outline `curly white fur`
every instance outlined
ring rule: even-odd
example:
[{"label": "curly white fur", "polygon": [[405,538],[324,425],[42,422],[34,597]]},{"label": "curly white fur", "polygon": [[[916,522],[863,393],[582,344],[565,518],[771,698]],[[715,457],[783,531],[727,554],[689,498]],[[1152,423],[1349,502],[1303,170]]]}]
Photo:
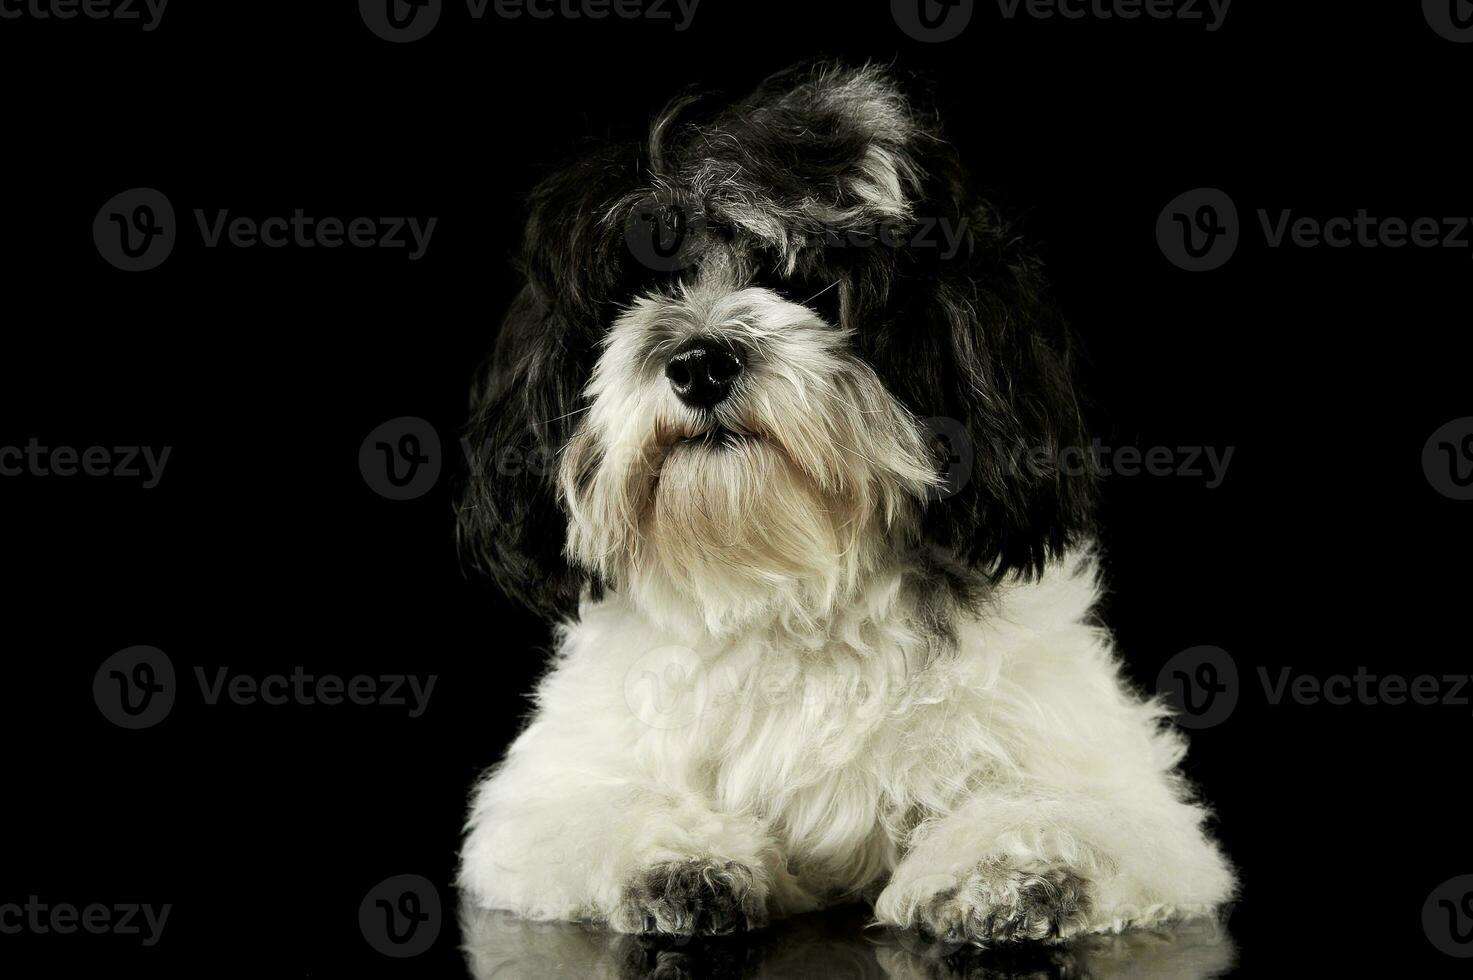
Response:
[{"label": "curly white fur", "polygon": [[666,632],[621,597],[590,605],[561,634],[555,666],[538,688],[536,717],[476,794],[460,881],[478,904],[543,919],[615,919],[628,884],[643,868],[691,858],[720,858],[749,866],[773,916],[808,910],[883,885],[874,907],[880,922],[917,926],[924,906],[985,861],[1068,867],[1091,884],[1087,930],[1110,931],[1211,912],[1233,894],[1233,874],[1202,828],[1205,814],[1173,771],[1184,745],[1163,723],[1163,709],[1126,691],[1106,635],[1088,617],[1097,590],[1089,557],[1080,553],[1033,584],[1012,584],[961,623],[953,654],[937,659],[915,625],[925,603],[898,570],[877,579],[820,635],[798,638],[775,627],[719,641]]}]

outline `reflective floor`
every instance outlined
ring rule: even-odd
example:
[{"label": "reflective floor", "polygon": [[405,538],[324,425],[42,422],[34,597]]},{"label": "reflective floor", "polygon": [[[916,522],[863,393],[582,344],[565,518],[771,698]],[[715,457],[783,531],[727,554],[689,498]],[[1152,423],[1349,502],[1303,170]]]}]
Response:
[{"label": "reflective floor", "polygon": [[1230,935],[1213,923],[1109,937],[1092,937],[1059,947],[1031,946],[1007,950],[983,951],[927,944],[915,936],[866,927],[868,909],[852,907],[792,919],[748,936],[687,940],[660,940],[621,936],[573,924],[529,923],[501,913],[461,910],[462,940],[470,972],[478,980],[583,980],[710,978],[717,980],[822,980],[829,977],[845,980],[1051,980],[1115,980],[1206,980],[1224,975],[1235,964],[1236,954]]}]

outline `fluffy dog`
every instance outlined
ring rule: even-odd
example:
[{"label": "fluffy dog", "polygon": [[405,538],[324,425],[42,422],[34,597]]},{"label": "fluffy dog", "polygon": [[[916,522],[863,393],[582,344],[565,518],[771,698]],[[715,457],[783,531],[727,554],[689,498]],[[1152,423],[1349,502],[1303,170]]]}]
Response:
[{"label": "fluffy dog", "polygon": [[[1210,913],[1234,892],[1234,873],[1204,829],[1205,813],[1176,769],[1185,747],[1160,706],[1125,686],[1107,634],[1090,615],[1099,591],[1089,541],[1094,490],[1089,474],[1048,463],[1087,441],[1072,377],[1068,338],[1034,260],[968,181],[938,127],[884,70],[823,65],[790,70],[725,109],[682,98],[659,115],[645,144],[608,146],[546,181],[533,193],[521,265],[527,278],[474,395],[469,444],[477,450],[458,510],[462,546],[507,592],[558,621],[556,653],[525,730],[474,791],[458,883],[472,903],[540,919],[593,919],[621,932],[724,933],[859,897],[872,901],[878,922],[977,945],[1117,930]],[[921,237],[925,226],[965,231],[960,250]],[[550,465],[506,467],[509,449],[523,462],[542,451]]]}]

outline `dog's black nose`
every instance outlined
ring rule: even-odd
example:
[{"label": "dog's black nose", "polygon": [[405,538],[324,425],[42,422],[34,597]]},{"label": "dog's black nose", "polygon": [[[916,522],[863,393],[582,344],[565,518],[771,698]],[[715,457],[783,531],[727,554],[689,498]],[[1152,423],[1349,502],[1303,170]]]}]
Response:
[{"label": "dog's black nose", "polygon": [[735,380],[743,371],[743,363],[737,355],[710,339],[694,338],[681,345],[667,362],[665,373],[674,391],[683,402],[693,407],[711,409],[728,396]]}]

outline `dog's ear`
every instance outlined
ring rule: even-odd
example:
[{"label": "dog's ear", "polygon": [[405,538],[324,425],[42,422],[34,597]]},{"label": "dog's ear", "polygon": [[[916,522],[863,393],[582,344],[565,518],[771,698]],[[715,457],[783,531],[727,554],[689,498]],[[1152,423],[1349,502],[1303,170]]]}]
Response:
[{"label": "dog's ear", "polygon": [[464,561],[495,578],[505,592],[545,615],[560,616],[574,612],[583,589],[599,585],[563,557],[567,523],[556,498],[557,457],[576,424],[582,389],[591,373],[602,329],[612,304],[627,292],[621,285],[630,265],[621,227],[609,218],[618,201],[629,195],[644,165],[639,153],[622,144],[591,149],[541,182],[530,195],[522,249],[517,266],[526,281],[504,319],[493,353],[480,370],[471,391],[471,416],[464,435],[466,464],[457,501],[457,536]]},{"label": "dog's ear", "polygon": [[520,264],[538,303],[546,311],[583,327],[600,316],[609,300],[619,298],[621,281],[629,273],[630,255],[623,237],[624,227],[616,206],[637,185],[644,163],[638,148],[621,144],[595,148],[542,181],[530,196]]},{"label": "dog's ear", "polygon": [[1073,342],[1060,314],[1043,295],[1043,278],[1035,262],[997,241],[969,259],[970,273],[946,276],[912,308],[926,319],[922,331],[935,340],[935,348],[926,352],[936,396],[928,408],[928,424],[941,465],[943,488],[929,501],[923,518],[923,534],[997,579],[1015,572],[1030,577],[1091,531],[1096,493],[1095,476],[1087,464],[1089,445],[1075,378]]},{"label": "dog's ear", "polygon": [[555,493],[557,453],[570,437],[583,380],[589,368],[578,360],[591,356],[592,345],[565,316],[548,309],[529,285],[518,295],[506,317],[494,351],[473,386],[470,417],[464,442],[466,466],[457,500],[457,538],[464,560],[494,578],[506,593],[544,615],[556,618],[573,613],[590,576],[569,564],[563,554],[567,526]]},{"label": "dog's ear", "polygon": [[858,345],[896,395],[929,427],[944,485],[926,502],[921,533],[927,539],[997,579],[1013,573],[1031,575],[1091,532],[1097,488],[1076,374],[1075,342],[1061,313],[1050,298],[1040,262],[1021,242],[1021,235],[974,194],[952,148],[938,139],[916,147],[915,158],[925,175],[913,212],[925,224],[908,226],[915,235],[901,250],[871,249],[845,285],[846,323],[855,323]]}]

